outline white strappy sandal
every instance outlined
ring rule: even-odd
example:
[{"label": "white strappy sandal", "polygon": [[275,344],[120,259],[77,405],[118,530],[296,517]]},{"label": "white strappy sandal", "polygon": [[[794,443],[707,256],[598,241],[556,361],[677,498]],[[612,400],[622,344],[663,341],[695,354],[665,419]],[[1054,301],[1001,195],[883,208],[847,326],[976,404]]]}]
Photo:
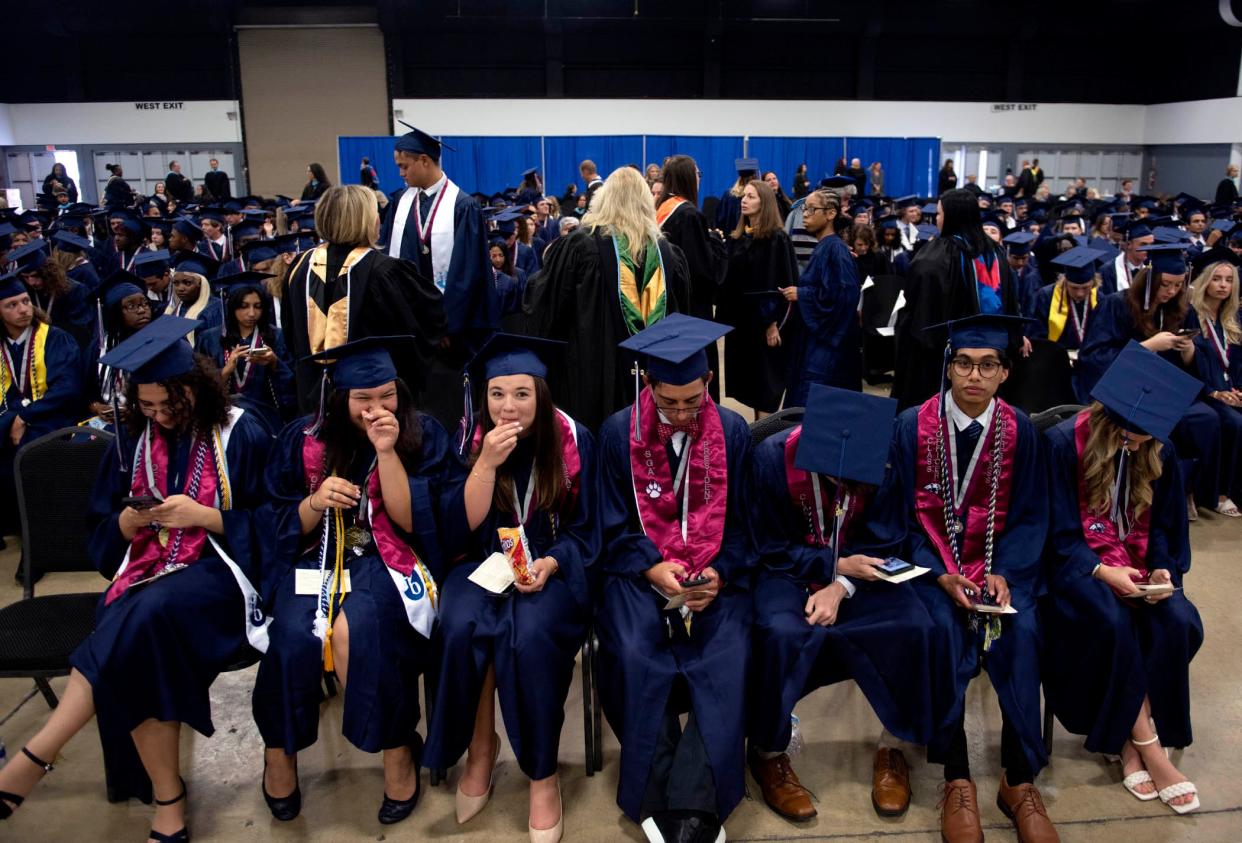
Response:
[{"label": "white strappy sandal", "polygon": [[[1123,787],[1137,799],[1144,802],[1154,800],[1160,795],[1154,787],[1154,783],[1149,773],[1145,770],[1140,770],[1125,776],[1122,782]],[[1153,784],[1153,789],[1149,792],[1144,793],[1136,789],[1138,786],[1145,783],[1149,783]]]},{"label": "white strappy sandal", "polygon": [[[1191,781],[1182,781],[1158,791],[1159,799],[1178,815],[1183,815],[1198,809],[1200,805],[1196,787]],[[1193,795],[1193,799],[1189,802],[1184,804],[1172,804],[1171,800],[1184,795]]]}]

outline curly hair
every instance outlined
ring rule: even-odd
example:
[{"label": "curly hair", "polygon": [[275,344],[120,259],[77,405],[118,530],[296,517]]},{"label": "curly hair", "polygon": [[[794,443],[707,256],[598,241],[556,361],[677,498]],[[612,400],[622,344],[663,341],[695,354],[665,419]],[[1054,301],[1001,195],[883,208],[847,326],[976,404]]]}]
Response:
[{"label": "curly hair", "polygon": [[[226,423],[231,404],[226,385],[215,363],[208,356],[194,353],[194,367],[187,373],[158,383],[167,393],[171,413],[178,419],[188,419],[194,429],[204,431]],[[141,434],[148,422],[147,416],[135,411],[127,414],[127,427],[134,436]],[[127,407],[138,409],[138,385],[132,377],[127,384],[126,393]],[[187,387],[194,400],[186,396]]]},{"label": "curly hair", "polygon": [[[1109,415],[1099,401],[1092,403],[1089,409],[1090,432],[1082,456],[1082,472],[1089,512],[1106,515],[1111,508],[1111,498],[1115,477],[1114,457],[1121,446],[1122,428]],[[1161,446],[1160,440],[1152,438],[1142,443],[1129,459],[1130,482],[1129,497],[1136,518],[1152,504],[1155,481],[1162,475]]]}]

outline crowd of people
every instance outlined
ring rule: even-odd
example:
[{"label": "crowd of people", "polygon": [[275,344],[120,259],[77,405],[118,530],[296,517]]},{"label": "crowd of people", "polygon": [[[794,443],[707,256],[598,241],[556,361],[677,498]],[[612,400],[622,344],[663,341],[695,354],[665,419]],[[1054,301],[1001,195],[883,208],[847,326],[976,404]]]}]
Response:
[{"label": "crowd of people", "polygon": [[[529,837],[538,843],[563,837],[558,748],[575,657],[591,629],[598,636],[600,701],[621,748],[617,804],[651,841],[722,841],[749,768],[767,805],[795,823],[817,814],[787,755],[796,702],[823,685],[853,679],[880,721],[871,801],[879,816],[902,816],[911,802],[908,761],[896,741],[920,744],[944,771],[940,830],[948,843],[983,840],[963,703],[972,678],[987,670],[1003,718],[998,803],[1026,843],[1059,839],[1034,780],[1049,759],[1040,732],[1041,689],[1063,726],[1118,762],[1125,791],[1183,814],[1200,806],[1196,788],[1164,752],[1191,744],[1189,665],[1204,637],[1198,613],[1182,588],[1199,506],[1235,518],[1242,451],[1242,329],[1238,325],[1242,203],[1071,190],[1045,199],[1037,162],[997,195],[943,177],[938,197],[884,197],[882,168],[854,162],[814,186],[800,167],[791,201],[753,158],[737,161],[738,181],[706,209],[692,157],[601,174],[583,161],[584,192],[561,200],[546,195],[537,169],[497,197],[465,194],[440,167],[442,143],[412,126],[393,148],[404,187],[381,198],[375,184],[334,186],[314,163],[301,199],[247,197],[203,204],[109,190],[102,208],[71,200],[52,211],[1,211],[0,517],[14,512],[13,456],[22,445],[66,425],[113,438],[87,508],[93,560],[110,580],[58,707],[0,773],[0,819],[19,808],[69,739],[96,717],[113,787],[155,804],[151,841],[188,840],[178,738],[182,724],[211,735],[210,684],[249,651],[261,655],[252,700],[265,758],[261,794],[278,821],[301,813],[298,753],[317,742],[325,673],[343,686],[343,736],[362,751],[382,754],[381,824],[408,818],[421,796],[420,769],[462,765],[455,814],[464,825],[488,805],[499,751],[497,708],[529,790]],[[1005,385],[1057,377],[1079,407],[1042,432]],[[892,398],[862,392],[869,337],[891,340]],[[752,428],[722,397],[765,415],[800,407],[801,417],[752,445]],[[900,293],[872,326],[864,317],[869,291],[888,282]],[[436,676],[432,716],[419,734],[418,678]]]}]

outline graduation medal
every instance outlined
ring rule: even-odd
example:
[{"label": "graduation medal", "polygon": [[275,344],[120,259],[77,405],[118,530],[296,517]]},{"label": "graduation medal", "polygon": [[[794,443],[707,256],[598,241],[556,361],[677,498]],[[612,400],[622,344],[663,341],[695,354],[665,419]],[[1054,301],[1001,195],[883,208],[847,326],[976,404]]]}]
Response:
[{"label": "graduation medal", "polygon": [[161,526],[157,533],[157,538],[161,547],[167,548],[170,540],[170,531],[167,527]]},{"label": "graduation medal", "polygon": [[365,548],[371,541],[371,533],[367,530],[356,525],[348,528],[345,532],[345,544],[352,550],[355,555],[360,557],[363,553]]}]

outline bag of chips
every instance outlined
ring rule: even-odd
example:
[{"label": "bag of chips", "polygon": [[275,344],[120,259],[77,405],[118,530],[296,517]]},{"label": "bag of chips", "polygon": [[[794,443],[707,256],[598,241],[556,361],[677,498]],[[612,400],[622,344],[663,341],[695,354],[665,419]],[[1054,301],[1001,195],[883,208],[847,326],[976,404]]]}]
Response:
[{"label": "bag of chips", "polygon": [[523,528],[519,526],[512,528],[498,528],[498,535],[502,551],[512,567],[516,581],[523,585],[532,585],[537,579],[531,567],[531,562],[529,550]]}]

